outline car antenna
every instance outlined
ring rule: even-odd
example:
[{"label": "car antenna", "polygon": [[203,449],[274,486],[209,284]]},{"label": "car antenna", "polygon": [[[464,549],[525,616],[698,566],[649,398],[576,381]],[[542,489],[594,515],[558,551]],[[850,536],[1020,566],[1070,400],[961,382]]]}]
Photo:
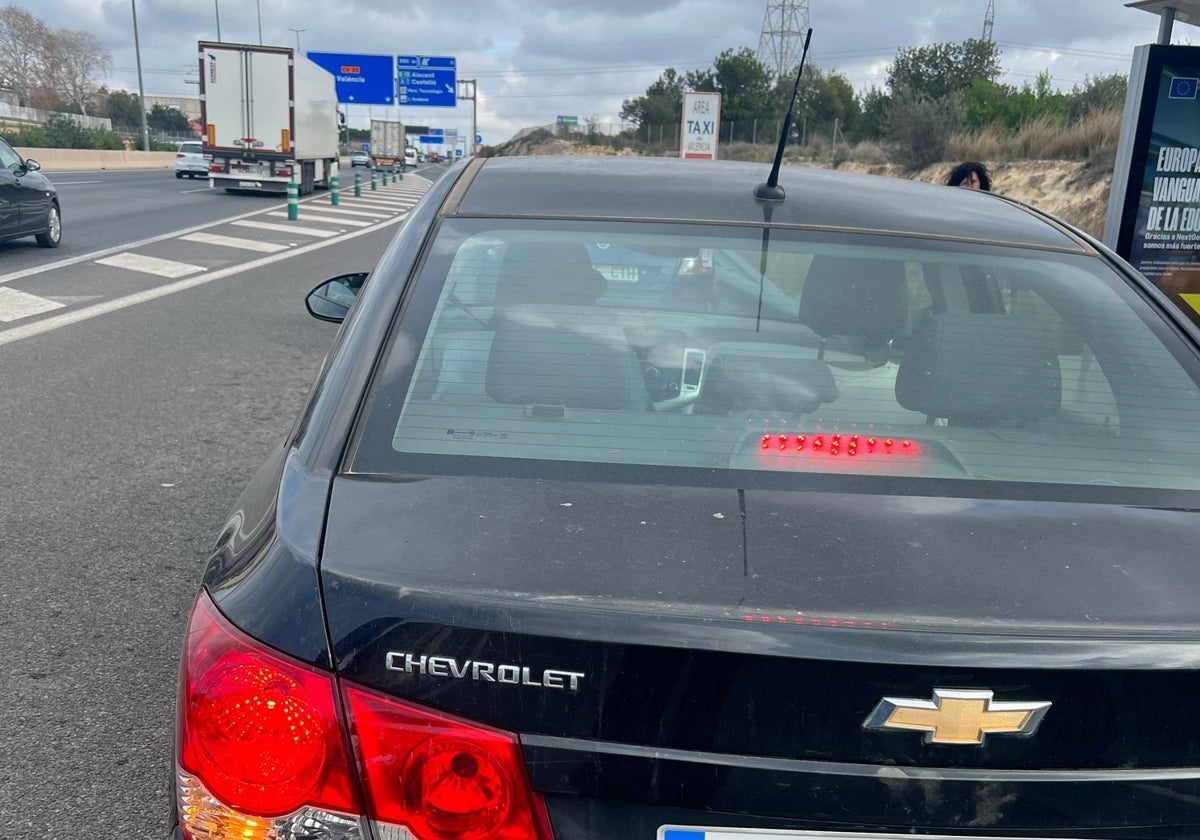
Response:
[{"label": "car antenna", "polygon": [[813,31],[811,26],[807,31],[793,90],[781,133],[779,139],[776,153],[770,174],[766,182],[756,186],[754,190],[754,197],[759,200],[772,201],[783,201],[785,197],[785,191],[778,183],[779,173],[786,144],[792,124],[795,102],[797,97],[800,80]]}]

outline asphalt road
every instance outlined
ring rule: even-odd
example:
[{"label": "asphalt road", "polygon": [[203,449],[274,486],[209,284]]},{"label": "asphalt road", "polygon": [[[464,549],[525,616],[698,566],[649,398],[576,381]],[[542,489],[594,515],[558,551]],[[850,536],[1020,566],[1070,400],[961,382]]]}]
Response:
[{"label": "asphalt road", "polygon": [[[59,252],[8,246],[0,254],[0,292],[16,300],[48,300],[56,308],[16,317],[0,305],[0,650],[0,833],[6,838],[166,838],[171,737],[180,640],[208,550],[243,483],[289,427],[337,328],[307,315],[302,297],[327,276],[373,267],[426,181],[412,176],[357,205],[345,198],[340,207],[367,215],[395,203],[396,214],[344,216],[344,227],[326,221],[322,235],[220,224],[207,228],[283,247],[268,254],[171,237],[123,251],[196,268],[182,277],[158,276],[138,264],[100,264],[84,245],[108,249],[278,205],[277,201],[186,190],[191,185],[160,172],[96,176],[105,187],[55,175],[65,195],[66,243]],[[316,227],[317,203],[303,204],[296,229]],[[67,256],[68,264],[38,272]]]}]

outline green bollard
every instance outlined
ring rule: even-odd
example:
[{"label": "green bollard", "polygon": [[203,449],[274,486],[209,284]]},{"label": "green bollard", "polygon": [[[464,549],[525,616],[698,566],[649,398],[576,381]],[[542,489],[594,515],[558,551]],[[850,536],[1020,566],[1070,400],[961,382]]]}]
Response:
[{"label": "green bollard", "polygon": [[371,170],[371,178],[370,189],[373,191],[377,190],[377,174],[375,170]]},{"label": "green bollard", "polygon": [[396,183],[397,179],[396,169],[394,165],[391,170],[391,179],[392,183]]},{"label": "green bollard", "polygon": [[335,206],[339,205],[340,200],[339,189],[340,182],[339,175],[335,173],[331,177],[330,200],[331,205]]},{"label": "green bollard", "polygon": [[361,183],[362,179],[361,173],[356,171],[354,174],[354,197],[361,197],[362,191]]},{"label": "green bollard", "polygon": [[298,184],[294,181],[290,181],[287,186],[287,216],[289,220],[296,220],[298,217]]}]

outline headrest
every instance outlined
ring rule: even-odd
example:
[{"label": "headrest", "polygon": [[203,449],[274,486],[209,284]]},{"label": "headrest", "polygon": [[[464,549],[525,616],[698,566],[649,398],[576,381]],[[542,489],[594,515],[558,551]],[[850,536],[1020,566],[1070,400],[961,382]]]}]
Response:
[{"label": "headrest", "polygon": [[881,347],[905,331],[906,311],[905,267],[902,261],[841,257],[818,255],[812,259],[801,293],[798,320],[823,338],[831,336],[853,336],[868,338],[868,346]]},{"label": "headrest", "polygon": [[584,244],[571,242],[517,242],[509,245],[503,258],[496,289],[496,308],[501,311],[516,304],[529,303],[589,304],[595,302],[607,290],[607,280],[594,268]]},{"label": "headrest", "polygon": [[901,360],[895,386],[897,401],[905,408],[959,424],[976,425],[1010,425],[1056,412],[1060,407],[1062,390],[1059,360],[1051,338],[1037,324],[1021,316],[965,313],[931,314],[918,324]]},{"label": "headrest", "polygon": [[512,307],[497,324],[488,359],[485,386],[488,396],[502,404],[543,405],[596,409],[645,411],[649,405],[642,368],[623,331],[618,326],[598,321],[596,307],[522,304]]},{"label": "headrest", "polygon": [[796,348],[786,345],[772,345],[743,342],[726,342],[712,345],[703,375],[700,397],[695,410],[697,414],[737,414],[763,411],[796,414],[808,413],[837,398],[836,383],[827,363],[812,358],[812,350]]}]

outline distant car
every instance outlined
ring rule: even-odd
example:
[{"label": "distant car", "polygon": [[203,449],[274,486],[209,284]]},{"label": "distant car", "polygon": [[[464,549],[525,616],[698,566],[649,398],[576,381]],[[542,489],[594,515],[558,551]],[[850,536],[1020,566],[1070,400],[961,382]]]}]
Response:
[{"label": "distant car", "polygon": [[428,158],[429,162],[434,163],[439,163],[441,160],[441,155],[437,152],[430,152]]},{"label": "distant car", "polygon": [[360,150],[352,153],[350,157],[351,167],[358,167],[360,166],[370,168],[372,164],[371,158],[368,152]]},{"label": "distant car", "polygon": [[208,177],[209,165],[203,153],[203,144],[199,141],[187,141],[179,144],[174,165],[176,178]]},{"label": "distant car", "polygon": [[1085,232],[1001,194],[853,173],[784,166],[775,192],[765,164],[642,157],[595,158],[512,156],[461,163],[432,185],[372,272],[333,277],[309,293],[310,313],[343,325],[297,420],[232,509],[207,565],[183,643],[175,754],[175,838],[320,838],[324,840],[1097,840],[1200,839],[1200,331],[1153,284]]},{"label": "distant car", "polygon": [[60,244],[62,232],[60,204],[56,190],[50,179],[40,172],[40,164],[34,159],[23,159],[10,144],[0,138],[0,241],[34,235],[39,246],[55,249]]},{"label": "distant car", "polygon": [[414,147],[405,148],[404,159],[406,165],[411,166],[417,165],[419,161],[418,156],[418,152]]}]

